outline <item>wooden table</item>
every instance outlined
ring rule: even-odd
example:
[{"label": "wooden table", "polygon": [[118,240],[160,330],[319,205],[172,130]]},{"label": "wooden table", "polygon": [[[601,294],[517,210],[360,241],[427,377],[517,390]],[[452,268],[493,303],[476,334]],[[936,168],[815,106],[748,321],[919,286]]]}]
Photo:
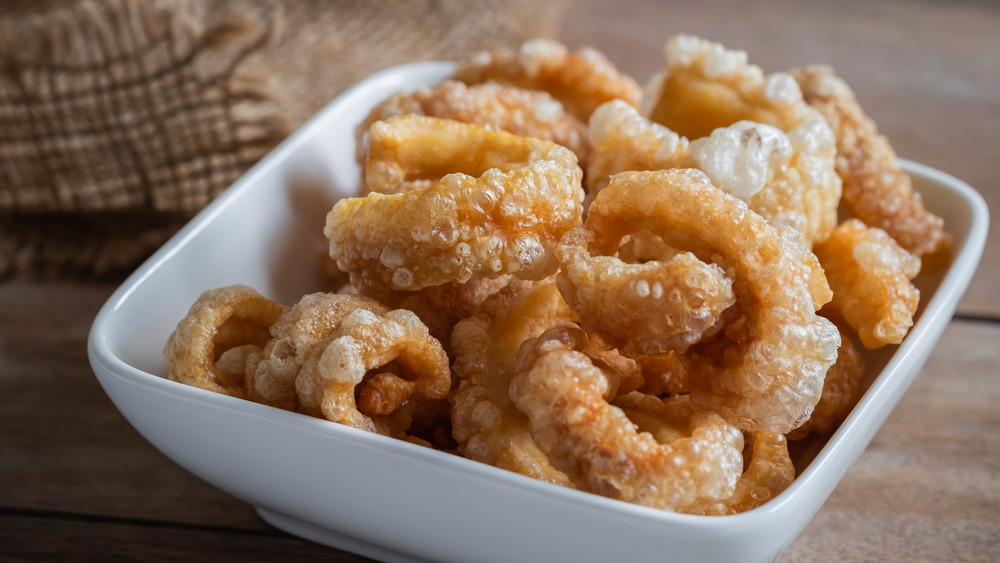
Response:
[{"label": "wooden table", "polygon": [[[89,366],[84,345],[93,316],[121,280],[102,282],[39,281],[16,279],[0,284],[0,561],[50,558],[213,561],[241,558],[254,561],[304,558],[352,561],[361,559],[286,535],[265,525],[248,505],[200,481],[163,456],[136,433],[103,394]],[[832,63],[854,87],[860,99],[902,156],[946,171],[977,187],[994,210],[1000,209],[1000,40],[1000,5],[990,2],[862,1],[800,3],[781,0],[747,3],[731,0],[710,0],[699,3],[640,1],[602,3],[590,0],[569,4],[557,36],[573,47],[589,44],[605,52],[621,69],[643,81],[662,65],[662,43],[679,32],[700,35],[749,52],[751,60],[770,72],[813,62]],[[1000,228],[993,226],[983,262],[958,311],[923,370],[886,423],[814,519],[781,557],[780,561],[1000,561],[1000,406]]]}]

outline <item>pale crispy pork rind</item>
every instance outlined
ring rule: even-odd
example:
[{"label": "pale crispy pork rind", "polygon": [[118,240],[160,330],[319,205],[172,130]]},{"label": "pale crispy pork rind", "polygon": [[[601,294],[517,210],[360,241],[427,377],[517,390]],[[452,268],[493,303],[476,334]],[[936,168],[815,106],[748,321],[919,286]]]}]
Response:
[{"label": "pale crispy pork rind", "polygon": [[587,330],[619,348],[625,356],[658,355],[673,351],[684,352],[692,345],[722,328],[721,315],[736,302],[731,281],[719,265],[703,262],[689,252],[679,253],[664,261],[654,260],[639,264],[629,264],[615,256],[593,255],[589,249],[596,235],[585,225],[566,232],[557,250],[561,266],[558,276],[558,286],[565,300],[576,313]]},{"label": "pale crispy pork rind", "polygon": [[920,295],[919,290],[910,281],[920,273],[921,260],[905,250],[883,230],[867,226],[859,219],[851,219],[839,226],[828,239],[816,245],[814,250],[825,270],[833,293],[832,305],[858,333],[861,343],[870,350],[889,344],[900,344],[912,325]]},{"label": "pale crispy pork rind", "polygon": [[448,397],[452,407],[452,424],[460,453],[471,459],[546,481],[572,487],[567,477],[553,466],[538,448],[530,434],[527,417],[513,405],[508,394],[518,349],[524,340],[537,336],[549,328],[571,324],[575,317],[561,298],[552,278],[534,282],[515,280],[506,288],[486,301],[478,314],[459,322],[452,333],[452,345],[455,356],[453,372],[458,384]]},{"label": "pale crispy pork rind", "polygon": [[337,328],[344,317],[358,308],[364,308],[379,314],[388,312],[388,307],[374,300],[360,296],[319,292],[303,296],[292,308],[281,316],[270,328],[270,338],[264,348],[248,357],[246,365],[246,377],[248,398],[253,401],[288,410],[297,410],[298,404],[295,381],[306,358],[316,345]]},{"label": "pale crispy pork rind", "polygon": [[357,157],[366,179],[361,191],[382,191],[389,188],[401,189],[405,186],[381,180],[378,175],[383,171],[376,160],[369,166],[367,161],[369,133],[372,124],[395,116],[412,114],[451,119],[506,131],[519,136],[543,139],[567,147],[576,154],[580,163],[585,163],[589,150],[586,123],[566,112],[561,103],[544,91],[530,90],[494,83],[467,85],[459,81],[449,80],[435,86],[422,88],[410,93],[397,93],[378,105],[356,129]]},{"label": "pale crispy pork rind", "polygon": [[[342,318],[338,328],[313,347],[303,363],[295,382],[300,405],[304,413],[325,418],[331,421],[405,440],[417,399],[441,399],[447,396],[451,383],[448,359],[440,343],[429,334],[426,327],[412,312],[402,309],[389,311],[382,314],[359,307]],[[369,398],[369,415],[360,411],[355,390],[368,379],[382,396]]]},{"label": "pale crispy pork rind", "polygon": [[563,104],[567,110],[585,123],[596,108],[604,102],[620,99],[638,108],[642,92],[640,86],[630,77],[618,71],[612,63],[601,53],[591,48],[585,48],[572,52],[559,42],[548,39],[535,39],[523,43],[518,50],[506,49],[479,52],[460,62],[454,74],[454,79],[471,84],[491,81],[529,89],[546,91]]},{"label": "pale crispy pork rind", "polygon": [[617,172],[651,170],[690,167],[688,147],[688,140],[667,128],[641,116],[635,108],[618,100],[602,104],[592,114],[588,123],[588,136],[592,149],[591,157],[587,161],[586,187],[588,199],[592,200],[601,189],[606,186],[611,176]]},{"label": "pale crispy pork rind", "polygon": [[707,356],[696,355],[689,365],[688,376],[694,405],[717,412],[741,428],[785,433],[805,422],[820,397],[825,373],[836,359],[841,336],[833,324],[815,313],[831,296],[818,262],[803,241],[800,233],[788,227],[775,228],[738,199],[713,186],[702,172],[690,169],[643,172],[623,172],[613,177],[608,187],[602,190],[588,212],[587,226],[603,235],[594,247],[603,253],[613,252],[625,235],[638,229],[667,234],[676,231],[709,245],[734,272],[733,288],[745,323],[746,339]]},{"label": "pale crispy pork rind", "polygon": [[788,440],[800,440],[814,432],[819,433],[829,433],[839,424],[855,405],[860,396],[862,379],[866,372],[866,365],[852,333],[841,330],[842,343],[836,363],[828,370],[825,378],[821,398],[814,409],[810,418],[805,424],[788,433]]},{"label": "pale crispy pork rind", "polygon": [[[704,137],[715,137],[702,142],[708,146],[690,147],[697,167],[705,171],[716,185],[750,202],[752,208],[774,222],[797,228],[810,243],[824,238],[837,225],[837,211],[842,188],[841,181],[834,168],[836,145],[833,132],[822,115],[804,101],[795,79],[787,73],[764,74],[760,68],[748,63],[746,52],[725,49],[722,45],[692,36],[680,35],[670,39],[666,46],[666,69],[650,81],[643,96],[643,115],[693,142]],[[718,134],[716,129],[732,127],[740,122],[752,122],[773,127],[783,132],[786,139],[767,128],[746,125]],[[723,168],[713,164],[713,155],[721,151],[737,156],[722,161]],[[762,189],[754,171],[768,169],[771,175]]]},{"label": "pale crispy pork rind", "polygon": [[896,155],[887,138],[879,134],[875,123],[865,114],[848,84],[835,74],[831,67],[816,65],[792,71],[807,102],[818,109],[825,117],[835,132],[837,147],[837,170],[843,181],[843,200],[848,209],[866,224],[884,230],[904,248],[918,257],[935,255],[935,263],[943,263],[950,245],[950,238],[943,228],[943,220],[925,209],[920,194],[913,190],[909,176],[901,170],[896,160]]},{"label": "pale crispy pork rind", "polygon": [[242,398],[247,397],[242,363],[238,371],[223,369],[215,363],[227,350],[249,346],[257,350],[264,347],[269,338],[268,330],[288,308],[265,297],[250,287],[238,284],[206,291],[198,298],[167,339],[163,351],[165,364],[171,380],[219,393]]},{"label": "pale crispy pork rind", "polygon": [[589,133],[593,150],[588,164],[586,180],[589,200],[606,185],[611,175],[619,172],[684,168],[701,169],[716,186],[747,202],[752,209],[773,223],[790,226],[800,231],[809,242],[827,234],[835,224],[840,182],[834,171],[834,151],[830,131],[820,121],[811,121],[812,132],[805,126],[794,136],[787,135],[778,128],[750,121],[741,121],[715,130],[708,136],[691,141],[663,126],[639,115],[635,109],[619,102],[609,102],[596,109],[589,123]]},{"label": "pale crispy pork rind", "polygon": [[509,274],[525,279],[543,279],[559,267],[553,250],[563,232],[581,223],[581,171],[572,152],[557,144],[449,120],[409,115],[378,122],[372,126],[370,159],[384,160],[400,183],[423,178],[430,185],[398,194],[371,193],[365,197],[340,200],[328,214],[324,233],[330,242],[329,251],[341,270],[350,273],[352,284],[376,294],[390,290],[416,290],[453,281],[465,282],[474,277],[498,277]]},{"label": "pale crispy pork rind", "polygon": [[743,434],[717,414],[698,410],[675,429],[680,436],[663,444],[648,432],[639,431],[623,410],[608,403],[615,392],[607,373],[595,365],[584,351],[586,336],[580,328],[554,328],[526,342],[519,351],[510,393],[511,399],[529,418],[532,437],[554,466],[565,473],[578,488],[608,497],[652,507],[681,512],[698,512],[704,505],[731,496],[742,471]]},{"label": "pale crispy pork rind", "polygon": [[801,93],[792,75],[780,72],[765,76],[760,67],[748,63],[747,53],[739,50],[728,50],[723,45],[688,35],[678,35],[669,39],[665,46],[666,68],[650,80],[643,93],[642,114],[691,140],[707,136],[714,130],[744,120],[767,124],[789,133],[799,127],[816,119],[817,112],[803,101]]},{"label": "pale crispy pork rind", "polygon": [[750,463],[736,484],[735,490],[730,497],[720,502],[711,504],[702,510],[702,514],[720,515],[742,513],[757,507],[772,499],[787,488],[795,478],[795,468],[789,455],[786,437],[782,434],[758,430],[754,433],[750,451]]}]

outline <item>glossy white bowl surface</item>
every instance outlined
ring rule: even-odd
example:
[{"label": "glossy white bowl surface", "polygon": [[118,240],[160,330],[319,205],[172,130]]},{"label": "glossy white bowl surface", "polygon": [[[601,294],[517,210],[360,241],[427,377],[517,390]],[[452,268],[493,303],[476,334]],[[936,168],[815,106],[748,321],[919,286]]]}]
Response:
[{"label": "glossy white bowl surface", "polygon": [[955,239],[953,263],[945,273],[921,281],[922,303],[917,322],[902,345],[869,355],[871,387],[831,439],[798,446],[795,454],[804,470],[789,489],[762,507],[740,515],[721,517],[691,516],[658,511],[544,483],[469,460],[324,421],[167,381],[161,351],[168,334],[203,290],[242,282],[287,305],[323,287],[317,257],[327,245],[322,233],[325,214],[337,198],[352,194],[360,178],[354,159],[354,127],[374,105],[392,93],[440,81],[452,71],[450,63],[418,63],[389,69],[365,80],[338,98],[219,197],[134,273],[109,300],[94,321],[88,344],[91,364],[105,391],[132,425],[156,447],[196,475],[256,507],[265,520],[295,535],[386,561],[707,561],[771,561],[794,539],[827,498],[850,465],[860,455],[920,369],[950,319],[978,263],[986,238],[988,215],[982,197],[957,178],[918,164],[902,162],[929,209],[942,216]]}]

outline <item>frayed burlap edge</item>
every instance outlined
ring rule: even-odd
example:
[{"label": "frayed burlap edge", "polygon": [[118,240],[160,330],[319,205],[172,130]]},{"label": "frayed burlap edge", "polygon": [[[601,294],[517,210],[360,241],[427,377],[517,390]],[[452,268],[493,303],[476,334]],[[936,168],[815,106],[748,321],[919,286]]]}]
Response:
[{"label": "frayed burlap edge", "polygon": [[241,61],[273,39],[281,27],[280,13],[263,22],[241,15],[223,18],[206,29],[199,22],[199,5],[183,0],[108,0],[104,2],[88,1],[39,16],[0,21],[0,277],[24,271],[44,275],[103,275],[132,268],[288,134],[288,126],[270,110],[272,98],[260,82],[235,76]]}]

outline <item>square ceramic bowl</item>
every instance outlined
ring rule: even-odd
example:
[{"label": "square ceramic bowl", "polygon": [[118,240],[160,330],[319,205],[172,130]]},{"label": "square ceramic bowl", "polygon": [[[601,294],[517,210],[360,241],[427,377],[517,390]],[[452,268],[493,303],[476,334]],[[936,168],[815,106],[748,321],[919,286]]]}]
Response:
[{"label": "square ceramic bowl", "polygon": [[394,68],[372,76],[338,98],[219,197],[146,262],[113,295],[94,321],[88,344],[91,364],[105,391],[132,425],[161,451],[194,474],[254,506],[266,521],[294,535],[386,561],[647,561],[669,559],[689,561],[771,561],[797,536],[872,438],[925,361],[951,317],[977,265],[986,239],[988,217],[984,201],[971,187],[952,177],[919,164],[903,162],[929,209],[942,216],[955,240],[953,264],[941,275],[921,281],[922,303],[917,322],[902,345],[870,355],[870,387],[847,419],[830,438],[799,445],[794,452],[800,475],[788,489],[760,508],[735,516],[707,517],[664,512],[551,485],[473,461],[336,424],[175,383],[165,378],[161,351],[167,336],[203,290],[242,282],[287,305],[323,286],[316,257],[327,247],[322,232],[326,212],[338,198],[353,193],[360,176],[354,160],[354,127],[376,103],[395,92],[438,82],[453,71],[449,63],[420,63]]}]

